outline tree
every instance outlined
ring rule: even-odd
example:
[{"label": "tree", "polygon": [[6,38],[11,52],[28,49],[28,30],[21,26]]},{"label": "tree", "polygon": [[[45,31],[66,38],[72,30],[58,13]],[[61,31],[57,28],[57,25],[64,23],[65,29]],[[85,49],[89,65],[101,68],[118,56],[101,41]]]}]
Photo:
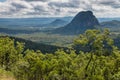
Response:
[{"label": "tree", "polygon": [[14,64],[18,61],[22,54],[18,54],[24,51],[23,50],[24,48],[23,49],[23,44],[18,42],[16,43],[13,42],[15,41],[7,37],[1,37],[0,40],[0,46],[1,44],[0,49],[0,66],[3,68],[5,68],[5,70],[10,70],[11,67],[15,65]]},{"label": "tree", "polygon": [[[91,70],[93,70],[91,74],[95,72],[94,71],[93,69],[95,69],[96,59],[101,56],[103,55],[106,56],[110,56],[108,55],[112,54],[113,50],[114,45],[113,47],[113,41],[110,37],[110,34],[108,29],[103,30],[105,31],[93,30],[88,30],[83,34],[81,34],[77,39],[76,38],[74,42],[75,46],[78,45],[76,46],[80,45],[82,47],[86,48],[86,47],[90,49],[88,51],[91,55],[85,68],[86,72],[87,71],[90,64],[90,63],[93,65],[92,66]],[[91,62],[92,60],[93,62],[92,63]]]}]

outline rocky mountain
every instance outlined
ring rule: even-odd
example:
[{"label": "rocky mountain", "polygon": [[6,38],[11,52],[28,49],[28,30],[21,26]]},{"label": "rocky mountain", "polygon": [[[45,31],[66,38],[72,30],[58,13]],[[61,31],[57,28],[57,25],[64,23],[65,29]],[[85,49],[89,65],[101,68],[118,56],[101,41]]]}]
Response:
[{"label": "rocky mountain", "polygon": [[55,28],[61,27],[65,26],[68,22],[61,19],[57,19],[48,24],[44,24],[42,27]]},{"label": "rocky mountain", "polygon": [[83,12],[79,12],[73,19],[70,23],[65,26],[54,30],[53,33],[63,34],[70,35],[83,33],[85,30],[89,29],[93,29],[96,27],[94,26],[99,26],[100,25],[96,17],[95,17],[91,11],[81,11]]}]

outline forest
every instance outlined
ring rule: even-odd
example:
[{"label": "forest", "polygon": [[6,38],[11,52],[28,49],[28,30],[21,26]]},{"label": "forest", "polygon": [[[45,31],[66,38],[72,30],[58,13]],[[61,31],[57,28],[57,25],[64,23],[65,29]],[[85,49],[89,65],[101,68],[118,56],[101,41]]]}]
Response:
[{"label": "forest", "polygon": [[[14,39],[10,39],[9,37],[1,37],[0,40],[0,76],[1,80],[27,80],[119,80],[120,78],[120,50],[114,45],[114,41],[111,37],[110,35],[110,31],[106,29],[101,31],[99,30],[94,29],[92,30],[88,30],[84,32],[86,33],[81,34],[76,38],[74,40],[71,48],[67,50],[59,49],[52,53],[47,53],[45,54],[43,53],[39,50],[37,50],[25,49],[25,44],[23,43],[14,41]],[[77,46],[81,46],[85,49],[89,49],[87,50],[83,50],[78,48],[80,47],[75,48],[73,48]]]}]

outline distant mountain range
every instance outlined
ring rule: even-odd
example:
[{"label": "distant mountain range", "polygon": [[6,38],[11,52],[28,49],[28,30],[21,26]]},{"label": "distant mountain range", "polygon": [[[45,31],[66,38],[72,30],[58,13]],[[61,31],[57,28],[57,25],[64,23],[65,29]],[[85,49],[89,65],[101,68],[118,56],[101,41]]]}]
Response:
[{"label": "distant mountain range", "polygon": [[120,18],[97,18],[100,23],[102,22],[106,22],[114,20],[120,21]]},{"label": "distant mountain range", "polygon": [[[55,28],[58,28],[65,25],[69,22],[65,21],[61,19],[57,19],[47,24],[37,25],[36,26],[34,25],[34,27],[25,27],[23,26],[23,27],[19,28],[20,26],[17,26],[18,24],[15,23],[14,25],[10,25],[9,27],[6,27],[6,26],[5,27],[0,27],[0,33],[7,33],[7,34],[18,34],[18,33],[26,33],[29,34],[29,33],[34,33],[34,32],[44,32],[44,31],[48,31],[48,30],[55,29]],[[15,26],[17,26],[16,28],[13,28],[13,26],[15,27]],[[39,28],[38,26],[40,26]],[[23,29],[20,29],[23,28]],[[7,23],[6,23],[7,24]],[[26,24],[27,24],[27,23]],[[22,25],[22,24],[21,24]],[[0,26],[1,26],[1,25]],[[32,26],[32,25],[31,25]],[[18,27],[18,28],[17,27]]]},{"label": "distant mountain range", "polygon": [[[72,17],[50,17],[46,18],[0,18],[0,29],[1,27],[4,28],[20,28],[18,29],[23,28],[29,28],[40,27],[44,24],[48,24],[56,20],[57,19],[63,20],[68,22],[72,22],[70,21],[74,18]],[[109,21],[116,20],[120,21],[120,18],[97,18],[99,22],[104,22]]]},{"label": "distant mountain range", "polygon": [[51,23],[57,19],[64,20],[62,21],[70,22],[72,18],[73,17],[50,17],[46,18],[0,18],[0,29],[1,27],[4,28],[13,28],[17,29],[24,28],[22,29],[27,28],[41,27],[42,27],[42,25],[50,24]]},{"label": "distant mountain range", "polygon": [[[99,18],[97,19],[93,14],[91,11],[85,11],[87,12],[81,11],[83,12],[79,12],[74,18],[72,17],[59,17],[43,18],[0,18],[0,32],[3,33],[12,34],[23,33],[27,33],[42,32],[40,31],[46,32],[50,30],[52,30],[52,33],[64,34],[68,34],[70,35],[83,33],[85,30],[90,29],[94,29],[96,25],[97,26],[100,26],[98,25],[105,27],[111,28],[112,26],[112,28],[116,27],[120,27],[120,18]],[[57,29],[54,28],[59,28]],[[54,30],[53,31],[53,29],[56,29]],[[104,21],[106,22],[103,22]]]},{"label": "distant mountain range", "polygon": [[64,26],[68,23],[70,23],[61,19],[57,19],[47,24],[42,25],[42,27],[51,28],[56,28]]},{"label": "distant mountain range", "polygon": [[110,21],[102,22],[101,25],[102,27],[113,28],[120,28],[120,21],[116,20],[114,20]]},{"label": "distant mountain range", "polygon": [[79,12],[73,19],[70,23],[65,26],[54,30],[53,33],[64,34],[68,35],[72,35],[79,34],[84,32],[88,29],[95,29],[95,26],[100,26],[100,25],[97,19],[93,14],[91,11],[81,11],[83,12]]}]

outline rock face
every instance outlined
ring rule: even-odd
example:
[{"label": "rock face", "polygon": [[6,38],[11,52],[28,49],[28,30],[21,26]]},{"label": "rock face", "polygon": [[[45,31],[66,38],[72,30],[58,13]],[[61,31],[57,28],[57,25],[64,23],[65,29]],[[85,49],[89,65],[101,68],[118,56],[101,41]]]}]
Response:
[{"label": "rock face", "polygon": [[61,34],[73,34],[71,35],[75,34],[79,34],[84,32],[85,30],[89,29],[93,29],[96,27],[94,26],[99,26],[99,23],[97,19],[93,14],[91,11],[81,11],[83,12],[79,12],[73,19],[70,23],[63,27],[56,29],[55,32]]}]

